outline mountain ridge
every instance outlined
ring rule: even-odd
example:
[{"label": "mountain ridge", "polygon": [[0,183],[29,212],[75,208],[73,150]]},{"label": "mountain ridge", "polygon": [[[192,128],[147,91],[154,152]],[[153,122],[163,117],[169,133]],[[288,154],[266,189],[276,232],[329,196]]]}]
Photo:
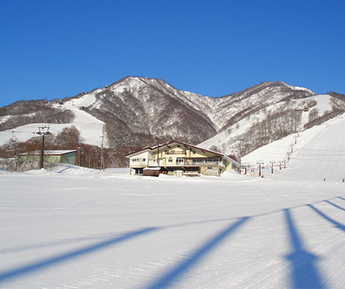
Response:
[{"label": "mountain ridge", "polygon": [[[13,129],[18,122],[21,126],[26,122],[30,122],[29,118],[23,120],[23,112],[34,115],[33,122],[38,119],[35,115],[41,112],[42,116],[46,116],[49,124],[60,123],[68,124],[73,122],[71,115],[65,112],[73,110],[75,115],[78,109],[94,117],[104,123],[109,147],[134,147],[150,145],[175,139],[194,144],[203,144],[206,149],[212,147],[224,153],[233,153],[233,148],[237,137],[244,138],[243,153],[247,153],[269,142],[280,138],[304,128],[308,124],[322,122],[326,110],[321,111],[316,104],[320,101],[316,93],[307,88],[293,86],[281,81],[266,81],[257,85],[235,93],[219,97],[210,97],[187,91],[179,90],[170,84],[161,79],[142,77],[133,77],[127,76],[110,85],[87,92],[83,92],[73,97],[49,101],[44,100],[15,103],[9,106],[0,108],[0,130]],[[345,111],[345,104],[343,95],[332,92],[329,96],[328,117],[333,117]],[[250,130],[253,135],[257,134],[255,126],[265,127],[257,137],[260,141],[254,141],[247,135]],[[276,129],[272,130],[266,124],[269,120],[274,123]],[[67,114],[64,119],[57,117],[63,113]],[[83,136],[83,127],[78,127]],[[50,113],[44,114],[44,109]],[[284,130],[278,127],[284,125]],[[216,138],[215,142],[209,141]],[[15,111],[16,115],[10,114]]]}]

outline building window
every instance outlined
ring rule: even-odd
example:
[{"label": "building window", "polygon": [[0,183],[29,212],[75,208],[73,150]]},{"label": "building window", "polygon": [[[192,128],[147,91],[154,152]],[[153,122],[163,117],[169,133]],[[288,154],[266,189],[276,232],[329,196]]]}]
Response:
[{"label": "building window", "polygon": [[173,162],[173,158],[171,157],[169,157],[168,162]]},{"label": "building window", "polygon": [[184,158],[180,157],[177,157],[176,159],[176,163],[183,163],[184,162]]},{"label": "building window", "polygon": [[214,168],[212,166],[208,166],[207,169],[212,170]]},{"label": "building window", "polygon": [[130,160],[133,162],[144,162],[147,160],[144,158],[140,159],[142,158],[134,158]]}]

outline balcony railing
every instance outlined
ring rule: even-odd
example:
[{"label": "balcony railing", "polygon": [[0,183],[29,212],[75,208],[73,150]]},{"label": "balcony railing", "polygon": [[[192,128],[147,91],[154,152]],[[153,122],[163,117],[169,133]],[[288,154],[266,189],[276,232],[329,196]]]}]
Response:
[{"label": "balcony railing", "polygon": [[198,161],[189,160],[169,162],[167,159],[159,159],[159,163],[157,160],[150,160],[149,162],[149,166],[167,166],[165,167],[174,166],[191,166],[195,167],[206,166],[217,166],[224,167],[224,163],[223,165],[222,161],[211,161],[206,159],[201,161],[200,160]]},{"label": "balcony railing", "polygon": [[205,166],[208,165],[222,165],[224,164],[220,161],[210,161],[206,159],[207,160],[201,161],[185,160],[184,163],[186,165]]}]

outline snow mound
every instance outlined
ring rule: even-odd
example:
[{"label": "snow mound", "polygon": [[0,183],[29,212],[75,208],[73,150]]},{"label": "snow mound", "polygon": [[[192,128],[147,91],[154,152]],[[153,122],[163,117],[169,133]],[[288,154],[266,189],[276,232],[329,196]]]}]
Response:
[{"label": "snow mound", "polygon": [[221,178],[223,179],[236,180],[242,180],[251,179],[250,177],[245,175],[241,175],[238,173],[234,171],[225,171],[225,172],[221,174]]},{"label": "snow mound", "polygon": [[109,168],[105,170],[105,172],[110,174],[129,175],[129,168]]},{"label": "snow mound", "polygon": [[94,173],[98,171],[97,170],[89,168],[81,167],[73,165],[61,164],[52,169],[52,170],[54,173],[72,175],[77,175],[96,174]]}]

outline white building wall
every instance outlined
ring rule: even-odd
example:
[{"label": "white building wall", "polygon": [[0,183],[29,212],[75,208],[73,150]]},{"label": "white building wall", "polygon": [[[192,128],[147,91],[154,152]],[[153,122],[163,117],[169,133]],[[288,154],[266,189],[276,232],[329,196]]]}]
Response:
[{"label": "white building wall", "polygon": [[151,157],[152,159],[152,154],[148,151],[140,153],[139,153],[134,156],[130,157],[130,167],[133,168],[144,168],[148,166],[149,160]]}]

